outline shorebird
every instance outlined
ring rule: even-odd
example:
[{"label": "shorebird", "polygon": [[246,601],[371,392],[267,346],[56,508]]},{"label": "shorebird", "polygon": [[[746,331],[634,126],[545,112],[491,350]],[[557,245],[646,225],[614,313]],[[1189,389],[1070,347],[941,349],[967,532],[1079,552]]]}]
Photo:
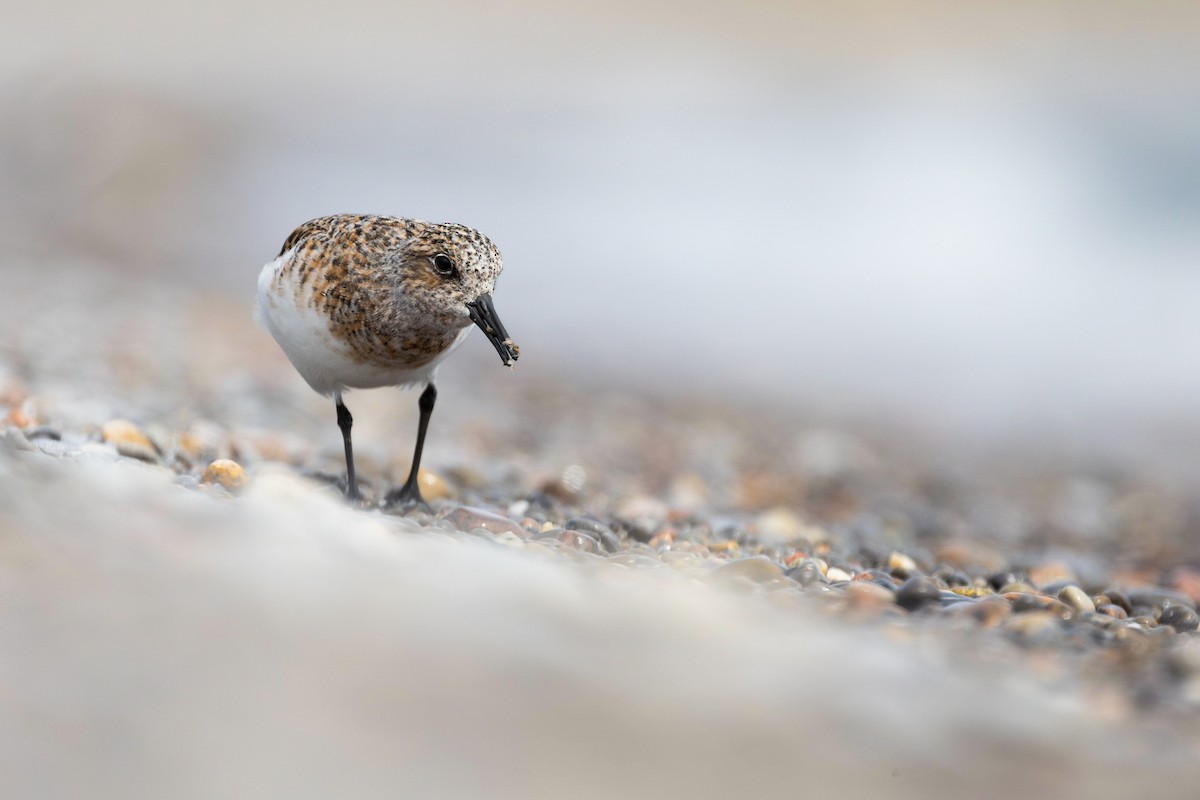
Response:
[{"label": "shorebird", "polygon": [[462,225],[383,216],[342,214],[317,218],[303,224],[288,236],[277,258],[264,266],[258,279],[258,316],[300,374],[315,391],[333,399],[344,445],[347,474],[345,492],[348,499],[360,500],[355,472],[351,434],[353,419],[342,398],[346,390],[390,386],[425,387],[419,399],[420,417],[411,468],[405,484],[385,496],[385,505],[425,505],[417,481],[428,426],[437,395],[434,381],[437,367],[469,334],[472,322],[485,332],[506,366],[514,365],[520,353],[497,316],[491,294],[503,265],[498,248],[478,230]]}]

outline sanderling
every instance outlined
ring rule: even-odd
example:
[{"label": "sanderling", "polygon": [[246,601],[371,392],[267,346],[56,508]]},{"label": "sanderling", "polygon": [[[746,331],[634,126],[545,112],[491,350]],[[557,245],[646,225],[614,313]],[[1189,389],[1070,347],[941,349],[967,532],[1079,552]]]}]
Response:
[{"label": "sanderling", "polygon": [[385,504],[424,504],[417,481],[426,432],[437,395],[434,380],[437,365],[464,340],[472,322],[483,330],[507,366],[512,366],[520,353],[496,314],[491,294],[503,264],[498,248],[480,232],[464,225],[370,215],[334,215],[307,221],[288,236],[278,257],[263,268],[258,279],[258,314],[304,380],[318,393],[333,398],[344,443],[347,470],[346,497],[358,500],[351,436],[352,416],[343,401],[343,391],[354,388],[425,385],[419,400],[420,416],[414,455],[406,483],[386,496]]}]

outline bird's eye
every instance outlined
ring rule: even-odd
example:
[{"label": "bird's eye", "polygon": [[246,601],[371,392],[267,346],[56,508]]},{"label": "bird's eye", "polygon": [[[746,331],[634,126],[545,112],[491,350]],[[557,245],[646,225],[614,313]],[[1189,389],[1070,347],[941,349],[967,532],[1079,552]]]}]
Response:
[{"label": "bird's eye", "polygon": [[453,275],[455,271],[454,263],[449,257],[444,254],[437,254],[433,259],[434,268],[440,275],[447,276]]}]

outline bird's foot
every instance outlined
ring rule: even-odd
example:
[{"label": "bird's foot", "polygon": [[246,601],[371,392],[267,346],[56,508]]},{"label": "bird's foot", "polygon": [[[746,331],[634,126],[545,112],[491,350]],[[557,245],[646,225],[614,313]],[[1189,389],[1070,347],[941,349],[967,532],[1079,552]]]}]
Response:
[{"label": "bird's foot", "polygon": [[391,491],[385,496],[383,507],[390,511],[399,511],[403,513],[407,513],[413,510],[419,510],[432,514],[432,509],[422,496],[418,487],[415,482],[410,482],[399,488]]}]

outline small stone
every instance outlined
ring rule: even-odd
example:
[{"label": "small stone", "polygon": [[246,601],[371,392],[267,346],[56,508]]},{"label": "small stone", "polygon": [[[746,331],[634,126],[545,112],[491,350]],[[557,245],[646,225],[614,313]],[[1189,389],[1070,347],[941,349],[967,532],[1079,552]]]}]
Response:
[{"label": "small stone", "polygon": [[125,456],[151,462],[158,462],[158,453],[154,445],[148,437],[133,423],[127,420],[117,419],[104,424],[101,432],[102,440],[115,446],[119,453]]},{"label": "small stone", "polygon": [[654,549],[669,550],[676,542],[677,533],[674,528],[665,528],[654,535],[647,544]]},{"label": "small stone", "polygon": [[417,481],[419,489],[423,498],[428,502],[445,499],[451,496],[452,492],[448,483],[439,474],[421,467],[418,471]]},{"label": "small stone", "polygon": [[465,506],[461,506],[446,514],[445,519],[460,531],[470,531],[478,529],[484,529],[494,534],[509,533],[521,538],[527,538],[530,534],[513,520],[496,513],[482,509]]},{"label": "small stone", "polygon": [[893,551],[888,558],[887,567],[896,577],[903,579],[908,579],[920,573],[916,562],[909,556],[898,551]]},{"label": "small stone", "polygon": [[231,492],[235,492],[245,487],[249,479],[243,467],[235,461],[224,459],[218,459],[208,465],[201,479],[202,483],[215,483],[220,485]]},{"label": "small stone", "polygon": [[948,590],[960,596],[971,598],[977,598],[995,595],[990,587],[971,585],[969,586],[954,586]]},{"label": "small stone", "polygon": [[1017,581],[1000,587],[997,593],[1006,595],[1012,593],[1035,594],[1037,590],[1031,584],[1021,581]]},{"label": "small stone", "polygon": [[604,550],[611,553],[619,551],[621,547],[620,540],[611,528],[595,520],[582,517],[576,517],[568,520],[564,527],[569,530],[583,531],[592,534],[602,546]]},{"label": "small stone", "polygon": [[809,558],[801,561],[791,568],[787,570],[786,575],[803,587],[808,587],[822,582],[823,578],[822,571],[819,564],[816,560]]},{"label": "small stone", "polygon": [[1067,585],[1058,592],[1058,598],[1077,612],[1094,612],[1096,609],[1094,602],[1080,587],[1073,585]]},{"label": "small stone", "polygon": [[1110,587],[1104,591],[1100,597],[1104,601],[1096,605],[1105,605],[1110,604],[1118,606],[1128,614],[1132,612],[1132,605],[1124,593],[1118,589]]},{"label": "small stone", "polygon": [[896,604],[910,612],[931,603],[937,603],[940,599],[940,591],[935,582],[926,577],[919,576],[908,579],[900,586],[896,593]]},{"label": "small stone", "polygon": [[880,569],[872,569],[859,572],[854,576],[854,580],[859,581],[869,581],[895,592],[898,587],[899,583],[890,573]]},{"label": "small stone", "polygon": [[[987,579],[989,584],[999,593],[1003,593],[1004,587],[1019,583],[1025,583],[1025,578],[1022,573],[1011,571],[1000,571],[989,575]],[[1032,586],[1029,590],[1032,591]]]},{"label": "small stone", "polygon": [[896,601],[896,593],[869,581],[854,581],[847,585],[844,590],[848,608],[859,611],[879,611],[893,606]]},{"label": "small stone", "polygon": [[599,540],[584,532],[577,530],[563,530],[558,537],[559,541],[567,547],[589,553],[601,553],[603,549]]},{"label": "small stone", "polygon": [[1128,615],[1125,609],[1117,605],[1111,604],[1106,604],[1098,607],[1096,612],[1118,619],[1126,619]]},{"label": "small stone", "polygon": [[830,583],[841,581],[852,581],[854,577],[851,573],[839,567],[829,567],[825,576]]},{"label": "small stone", "polygon": [[1185,606],[1175,605],[1170,605],[1163,610],[1159,618],[1159,624],[1169,626],[1179,633],[1196,630],[1200,625],[1200,615],[1195,611]]},{"label": "small stone", "polygon": [[712,553],[729,553],[740,549],[738,544],[735,540],[730,539],[711,543],[708,547]]}]

